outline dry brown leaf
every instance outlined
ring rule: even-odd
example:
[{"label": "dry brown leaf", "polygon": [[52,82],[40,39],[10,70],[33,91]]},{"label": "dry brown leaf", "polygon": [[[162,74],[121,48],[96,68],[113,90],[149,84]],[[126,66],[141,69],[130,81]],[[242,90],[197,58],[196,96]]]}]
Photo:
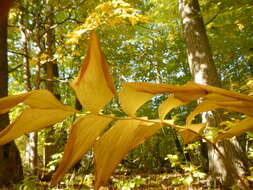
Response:
[{"label": "dry brown leaf", "polygon": [[110,118],[108,118],[97,115],[87,115],[87,116],[80,118],[73,126],[69,135],[68,141],[65,147],[64,154],[63,158],[57,170],[53,176],[51,184],[55,186],[58,182],[71,167],[90,149],[93,145],[98,137],[104,129],[113,120]]},{"label": "dry brown leaf", "polygon": [[198,137],[197,135],[190,131],[193,131],[199,134],[201,134],[205,126],[205,124],[203,123],[201,124],[194,124],[188,125],[184,128],[186,129],[181,129],[178,131],[180,135],[181,135],[183,139],[185,144],[187,144],[191,142],[196,138]]},{"label": "dry brown leaf", "polygon": [[100,47],[99,41],[97,37],[95,32],[92,32],[89,43],[88,53],[81,68],[77,78],[70,84],[74,89],[77,96],[82,105],[92,112],[96,113],[112,99],[116,95],[113,84],[112,79],[109,73],[108,65],[107,64],[103,53]]},{"label": "dry brown leaf", "polygon": [[117,165],[129,151],[137,146],[142,143],[146,139],[151,136],[161,128],[160,124],[150,124],[145,122],[141,122],[137,120],[121,120],[116,122],[116,124],[103,135],[95,145],[95,153],[94,157],[96,168],[96,176],[95,189],[98,190],[100,186],[106,183],[109,178],[115,169]]},{"label": "dry brown leaf", "polygon": [[234,136],[238,136],[244,133],[245,132],[253,130],[253,118],[251,117],[247,117],[249,118],[244,119],[234,126],[232,127],[228,130],[221,134],[216,137],[214,141],[216,142],[225,138],[230,138]]},{"label": "dry brown leaf", "polygon": [[66,117],[71,114],[73,114],[73,111],[67,111],[59,109],[42,109],[28,108],[23,111],[23,112],[16,120],[0,132],[0,145],[1,145],[5,144],[18,137],[24,134],[32,132],[52,125],[63,120]]}]

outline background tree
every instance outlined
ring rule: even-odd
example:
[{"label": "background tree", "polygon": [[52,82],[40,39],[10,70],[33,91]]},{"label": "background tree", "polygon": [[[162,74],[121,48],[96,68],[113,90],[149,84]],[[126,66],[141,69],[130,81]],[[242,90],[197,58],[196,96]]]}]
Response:
[{"label": "background tree", "polygon": [[[198,0],[194,0],[186,1],[180,0],[179,5],[183,26],[187,49],[188,60],[192,75],[195,82],[202,84],[206,84],[221,87],[221,83],[214,63],[212,54],[211,50],[206,33],[204,23],[201,14]],[[208,155],[209,171],[212,176],[211,180],[220,180],[220,182],[223,186],[228,187],[234,184],[234,180],[233,173],[230,173],[231,169],[235,171],[240,176],[245,175],[247,166],[242,149],[235,139],[233,143],[228,141],[223,141],[218,144],[219,148],[226,154],[226,160],[222,160],[214,149],[210,144],[208,147]],[[207,122],[209,127],[219,126],[223,116],[221,112],[212,113],[207,112],[202,115],[202,122]]]},{"label": "background tree", "polygon": [[[13,183],[17,183],[23,179],[23,172],[22,168],[20,155],[18,150],[14,142],[11,142],[3,146],[0,146],[0,186],[2,186]],[[0,77],[0,97],[4,97],[8,95],[8,70],[7,47],[7,32],[8,20],[8,16],[7,14],[2,18],[0,18]],[[9,123],[9,118],[8,114],[4,114],[0,116],[0,126],[1,130],[5,128]]]}]

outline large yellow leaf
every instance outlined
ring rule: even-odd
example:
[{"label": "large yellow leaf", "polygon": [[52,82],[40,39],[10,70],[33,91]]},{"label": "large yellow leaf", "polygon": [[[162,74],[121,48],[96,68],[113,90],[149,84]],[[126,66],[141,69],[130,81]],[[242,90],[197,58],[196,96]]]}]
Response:
[{"label": "large yellow leaf", "polygon": [[220,107],[214,103],[216,102],[214,102],[209,100],[205,100],[199,104],[190,114],[187,118],[186,121],[186,125],[191,125],[191,123],[195,116],[199,114],[200,113],[208,111],[217,109],[218,108]]},{"label": "large yellow leaf", "polygon": [[231,111],[240,112],[248,115],[253,116],[253,102],[247,101],[249,100],[238,101],[237,98],[239,98],[240,100],[239,95],[236,99],[233,94],[232,92],[232,94],[233,96],[226,96],[226,95],[222,90],[223,94],[219,94],[213,93],[212,92],[204,97],[205,100],[198,105],[191,113],[188,117],[186,122],[188,126],[197,114],[204,112],[221,108]]},{"label": "large yellow leaf", "polygon": [[184,102],[176,98],[172,95],[173,96],[169,96],[159,107],[158,110],[160,119],[163,120],[164,120],[164,119],[168,112],[169,112],[174,108],[181,106],[187,103],[188,102]]},{"label": "large yellow leaf", "polygon": [[5,97],[0,99],[0,114],[3,114],[7,112],[12,108],[18,104],[24,101],[26,97],[30,95],[30,93],[23,93],[25,94],[16,95]]},{"label": "large yellow leaf", "polygon": [[7,97],[0,99],[0,113],[4,113],[13,107],[17,104],[22,102],[28,105],[30,108],[25,109],[25,111],[12,123],[0,132],[0,145],[4,144],[22,135],[23,134],[38,130],[52,125],[62,120],[69,115],[78,111],[68,106],[62,105],[52,94],[52,93],[46,90],[36,90],[28,93],[17,95]]},{"label": "large yellow leaf", "polygon": [[[120,100],[123,109],[128,115],[133,116],[139,107],[153,97],[158,94],[170,93],[174,93],[174,97],[180,100],[180,101],[187,102],[193,101],[206,94],[206,91],[200,88],[197,84],[193,83],[186,84],[182,86],[173,85],[165,84],[159,84],[140,82],[134,82],[132,83],[122,83],[123,88],[119,95]],[[191,94],[190,96],[188,95]]]},{"label": "large yellow leaf", "polygon": [[59,166],[52,179],[52,185],[56,185],[57,183],[72,166],[90,149],[96,140],[97,138],[108,124],[112,121],[112,119],[96,115],[89,115],[79,119],[73,126],[69,135],[68,141],[65,148],[64,152],[64,156]]},{"label": "large yellow leaf", "polygon": [[178,131],[180,135],[181,135],[183,139],[185,144],[187,144],[191,142],[196,138],[199,136],[190,131],[193,131],[199,134],[201,134],[205,126],[205,124],[203,123],[201,124],[193,124],[185,126],[185,128]]},{"label": "large yellow leaf", "polygon": [[134,116],[138,108],[150,99],[155,96],[155,94],[148,92],[139,91],[132,87],[128,85],[130,83],[124,83],[122,84],[123,88],[122,90],[119,94],[120,102],[121,102],[122,108],[126,114],[127,114],[130,116]]},{"label": "large yellow leaf", "polygon": [[[243,94],[230,91],[220,88],[207,85],[196,84],[199,86],[199,87],[205,90],[210,94],[212,93],[222,95],[227,97],[234,98],[238,100],[249,101],[249,102],[253,102],[253,97],[251,96],[250,96]],[[194,82],[190,82],[188,83],[192,83]]]},{"label": "large yellow leaf", "polygon": [[92,32],[89,43],[88,52],[77,78],[70,84],[74,89],[77,96],[82,105],[92,112],[96,113],[112,99],[116,95],[111,77],[109,74],[108,67],[103,53],[100,47],[99,41],[97,37],[95,32]]},{"label": "large yellow leaf", "polygon": [[174,93],[175,98],[177,98],[184,102],[189,102],[194,101],[206,95],[207,95],[207,91],[201,88],[197,83],[191,82],[187,82],[187,83],[183,85],[173,89],[171,93]]},{"label": "large yellow leaf", "polygon": [[219,107],[224,108],[230,111],[239,112],[246,114],[250,116],[253,116],[253,102],[245,101],[244,99],[244,101],[222,102],[221,102],[216,103]]},{"label": "large yellow leaf", "polygon": [[78,111],[68,106],[64,105],[59,101],[58,101],[55,97],[50,91],[46,90],[34,90],[36,91],[31,91],[29,95],[23,102],[24,103],[28,105],[32,108],[49,109],[61,109],[67,111],[78,112]]},{"label": "large yellow leaf", "polygon": [[229,138],[234,136],[238,136],[245,132],[252,130],[253,130],[253,118],[251,117],[247,117],[249,118],[244,119],[234,126],[229,129],[223,133],[217,136],[214,141],[217,142],[215,141],[221,140],[225,138]]},{"label": "large yellow leaf", "polygon": [[116,122],[116,124],[104,134],[95,145],[95,159],[94,157],[96,168],[96,178],[95,189],[99,189],[101,185],[105,184],[108,179],[113,172],[117,165],[129,151],[137,146],[141,143],[146,139],[154,134],[158,130],[161,128],[160,124],[150,124],[146,122],[142,122],[135,120],[121,120]]},{"label": "large yellow leaf", "polygon": [[23,102],[24,103],[28,105],[32,108],[52,109],[61,109],[63,110],[77,112],[76,110],[68,106],[66,106],[60,103],[52,94],[52,93],[46,90],[35,90],[30,92],[17,95],[10,96],[6,97],[0,99],[0,114],[6,113],[7,112],[12,108],[18,104]]},{"label": "large yellow leaf", "polygon": [[[249,96],[242,94],[232,92],[223,90],[224,89],[219,89],[219,92],[222,94],[210,94],[204,98],[211,100],[220,108],[223,108],[229,110],[229,111],[240,112],[249,115],[249,116],[253,116],[253,98]],[[209,87],[212,88],[214,87]]]},{"label": "large yellow leaf", "polygon": [[73,111],[67,111],[59,109],[42,109],[28,108],[23,111],[23,112],[16,120],[0,132],[0,145],[1,145],[5,144],[18,137],[26,133],[29,133],[52,125],[58,122],[63,120],[64,118],[73,113]]}]

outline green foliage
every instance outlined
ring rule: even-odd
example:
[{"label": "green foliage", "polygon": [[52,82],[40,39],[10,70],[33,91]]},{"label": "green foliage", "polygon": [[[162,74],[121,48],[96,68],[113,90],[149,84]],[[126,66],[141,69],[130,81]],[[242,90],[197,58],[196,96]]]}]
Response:
[{"label": "green foliage", "polygon": [[134,176],[134,177],[129,179],[125,179],[121,180],[122,179],[117,179],[114,181],[113,182],[115,186],[119,189],[125,190],[129,190],[134,189],[146,184],[146,182],[145,178],[140,177],[142,176],[136,175],[138,176]]},{"label": "green foliage", "polygon": [[200,167],[188,162],[184,163],[179,159],[178,155],[176,155],[168,154],[165,159],[170,161],[171,165],[171,167],[177,167],[182,169],[184,173],[184,176],[180,176],[175,178],[172,180],[172,184],[177,185],[183,184],[186,185],[190,185],[198,183],[200,179],[204,179],[206,178],[206,174],[198,169]]},{"label": "green foliage", "polygon": [[24,183],[16,185],[16,189],[19,190],[33,190],[37,189],[37,186],[39,181],[37,176],[25,176],[24,180],[22,182]]}]

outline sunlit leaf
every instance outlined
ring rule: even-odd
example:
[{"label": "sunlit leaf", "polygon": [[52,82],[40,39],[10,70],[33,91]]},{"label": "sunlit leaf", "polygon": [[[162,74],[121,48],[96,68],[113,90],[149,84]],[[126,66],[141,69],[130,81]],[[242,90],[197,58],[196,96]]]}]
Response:
[{"label": "sunlit leaf", "polygon": [[244,119],[234,126],[233,126],[229,129],[216,137],[214,141],[217,142],[215,141],[221,140],[225,138],[229,138],[234,136],[238,136],[244,133],[245,132],[253,130],[253,118],[251,117],[247,117],[249,118]]},{"label": "sunlit leaf", "polygon": [[247,101],[243,100],[245,101],[241,101],[225,102],[221,102],[215,103],[220,107],[226,109],[230,111],[238,112],[246,114],[250,116],[253,116],[253,102]]},{"label": "sunlit leaf", "polygon": [[[205,124],[201,123],[203,124],[194,124],[188,125],[184,128],[186,129],[181,129],[178,131],[180,135],[181,135],[183,139],[185,144],[187,144],[191,142],[196,138],[199,136],[197,135],[198,134],[201,134],[205,126]],[[193,131],[197,133],[196,135],[192,132],[190,131]]]},{"label": "sunlit leaf", "polygon": [[92,32],[89,43],[88,53],[81,68],[77,78],[70,84],[74,89],[79,100],[84,107],[93,112],[96,113],[112,99],[116,95],[111,77],[109,73],[105,58],[100,46],[98,39],[95,32]]},{"label": "sunlit leaf", "polygon": [[17,104],[23,102],[31,108],[24,109],[26,110],[12,123],[0,132],[0,145],[4,144],[22,135],[23,134],[38,130],[52,125],[62,120],[69,115],[74,113],[78,111],[68,106],[62,105],[49,91],[45,90],[37,90],[31,92],[13,96],[11,96],[0,99],[0,106],[1,104],[0,112],[3,113],[7,111],[13,107]]},{"label": "sunlit leaf", "polygon": [[209,100],[205,100],[199,104],[198,105],[190,114],[187,118],[186,121],[186,125],[191,125],[191,123],[195,116],[199,114],[200,113],[208,111],[217,109],[220,106],[218,106],[213,102]]},{"label": "sunlit leaf", "polygon": [[[122,84],[123,88],[119,95],[120,101],[122,105],[123,110],[129,115],[133,116],[138,108],[146,102],[153,97],[158,94],[171,93],[173,93],[175,98],[179,99],[180,101],[187,102],[193,101],[206,94],[206,91],[202,89],[195,83],[188,83],[182,86],[165,84],[159,84],[140,82],[137,82],[133,83],[124,83]],[[191,94],[190,96],[188,95]]]},{"label": "sunlit leaf", "polygon": [[54,109],[58,108],[63,110],[76,112],[76,110],[68,106],[62,105],[52,94],[52,93],[46,90],[35,90],[30,92],[17,95],[10,96],[6,97],[0,99],[0,114],[2,114],[9,111],[12,108],[18,104],[23,102],[24,103],[28,105],[32,108]]},{"label": "sunlit leaf", "polygon": [[79,119],[73,126],[69,135],[68,141],[65,148],[64,152],[64,156],[59,166],[52,179],[52,185],[56,185],[57,183],[72,166],[90,149],[96,140],[97,138],[104,129],[112,120],[112,119],[96,115],[89,115]]},{"label": "sunlit leaf", "polygon": [[222,95],[227,97],[234,98],[238,100],[249,101],[249,102],[253,102],[253,97],[243,94],[230,91],[220,88],[208,85],[206,85],[196,84],[200,87],[205,90],[210,94],[212,93]]},{"label": "sunlit leaf", "polygon": [[22,102],[28,105],[32,108],[50,109],[61,109],[67,111],[77,112],[78,111],[68,106],[63,105],[59,100],[57,100],[53,94],[47,90],[36,90],[30,92],[30,96],[29,96]]},{"label": "sunlit leaf", "polygon": [[181,101],[188,102],[194,101],[206,95],[207,95],[207,91],[199,86],[199,84],[192,82],[187,82],[187,83],[181,86],[176,86],[172,89],[172,93],[173,91],[175,97],[181,100]]},{"label": "sunlit leaf", "polygon": [[147,92],[139,91],[138,91],[130,86],[128,86],[128,83],[124,83],[122,84],[123,88],[122,90],[119,94],[120,101],[122,105],[122,110],[123,108],[124,112],[130,116],[134,116],[138,108],[154,96],[155,94]]},{"label": "sunlit leaf", "polygon": [[115,125],[104,134],[95,146],[95,156],[96,174],[96,178],[95,189],[99,189],[100,186],[106,183],[110,176],[113,172],[117,165],[129,151],[137,146],[142,143],[146,139],[154,134],[158,130],[161,128],[160,124],[149,124],[145,122],[141,122],[137,120],[121,120],[117,121]]},{"label": "sunlit leaf", "polygon": [[3,114],[7,112],[12,108],[16,106],[18,104],[24,101],[25,98],[31,94],[29,93],[25,93],[23,94],[17,95],[5,97],[0,99],[0,114]]},{"label": "sunlit leaf", "polygon": [[44,109],[26,108],[22,113],[16,120],[0,132],[0,145],[1,145],[5,144],[18,137],[24,134],[39,130],[40,129],[48,127],[58,122],[62,121],[66,117],[71,114],[73,114],[73,111],[67,111],[60,109]]},{"label": "sunlit leaf", "polygon": [[182,102],[182,101],[178,99],[173,96],[169,96],[159,107],[158,112],[159,110],[159,116],[161,120],[163,120],[167,114],[169,112],[174,108],[178,107],[187,103],[188,102]]}]

